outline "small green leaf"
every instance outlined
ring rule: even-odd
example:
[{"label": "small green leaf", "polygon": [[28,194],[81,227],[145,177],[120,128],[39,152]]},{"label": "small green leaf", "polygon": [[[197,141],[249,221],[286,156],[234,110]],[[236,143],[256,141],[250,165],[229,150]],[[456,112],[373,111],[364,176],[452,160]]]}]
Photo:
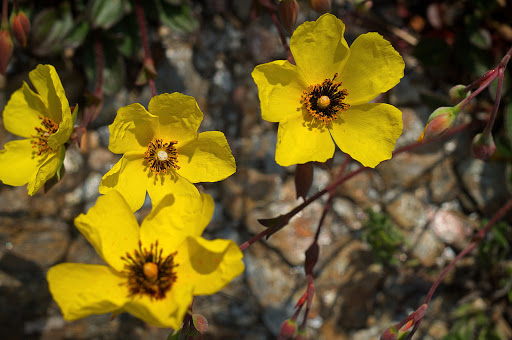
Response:
[{"label": "small green leaf", "polygon": [[100,27],[104,29],[108,29],[116,23],[121,20],[125,12],[127,5],[124,0],[111,0],[107,1],[103,0],[93,0],[91,8],[90,17],[92,25],[96,28]]}]

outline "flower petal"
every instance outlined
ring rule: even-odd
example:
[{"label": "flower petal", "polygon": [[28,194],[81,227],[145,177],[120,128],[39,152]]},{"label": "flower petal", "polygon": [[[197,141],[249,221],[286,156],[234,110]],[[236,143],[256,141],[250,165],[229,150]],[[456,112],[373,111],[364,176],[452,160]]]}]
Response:
[{"label": "flower petal", "polygon": [[27,187],[29,195],[33,195],[38,192],[45,183],[53,177],[56,176],[57,172],[63,165],[65,154],[65,148],[61,147],[40,165],[38,169],[34,174],[28,183]]},{"label": "flower petal", "polygon": [[244,270],[244,265],[242,261],[243,255],[239,248],[233,241],[217,239],[215,240],[207,240],[201,237],[187,237],[186,241],[178,248],[175,260],[179,265],[178,270],[178,279],[181,284],[189,285],[194,287],[193,295],[207,295],[215,293],[224,287]]},{"label": "flower petal", "polygon": [[127,253],[137,249],[139,240],[139,225],[128,204],[119,193],[114,190],[104,195],[99,197],[95,205],[85,214],[80,214],[75,220],[75,225],[80,232],[85,236],[95,249],[100,256],[112,267],[119,272],[123,271],[124,261],[120,258]]},{"label": "flower petal", "polygon": [[394,49],[390,43],[377,33],[373,32],[361,35],[354,41],[350,48],[350,57],[342,71],[338,79],[342,81],[342,87],[348,89],[348,95],[344,101],[351,105],[356,105],[369,102],[380,94],[387,91],[396,85],[404,75],[404,61],[398,52]]},{"label": "flower petal", "polygon": [[301,110],[301,97],[303,90],[307,89],[306,81],[296,67],[285,60],[276,61],[256,66],[251,75],[257,85],[261,109],[262,119],[272,122],[279,122],[288,116]]},{"label": "flower petal", "polygon": [[297,66],[307,81],[309,85],[318,84],[327,79],[332,79],[335,73],[339,73],[347,61],[350,54],[348,45],[344,38],[345,24],[333,15],[329,14],[324,14],[320,18],[313,22],[305,22],[296,29],[291,38],[290,43],[290,48]]},{"label": "flower petal", "polygon": [[160,300],[152,300],[146,296],[134,298],[132,301],[125,305],[124,309],[131,314],[148,323],[161,327],[168,327],[176,329],[179,329],[181,325],[186,312],[188,309],[192,301],[192,287],[183,285],[179,285],[175,283],[164,299]]},{"label": "flower petal", "polygon": [[39,95],[32,91],[25,82],[22,87],[13,93],[3,112],[4,126],[9,132],[22,137],[29,138],[36,134],[35,127],[41,127],[42,120],[38,117],[48,115],[46,106]]},{"label": "flower petal", "polygon": [[391,158],[396,140],[402,133],[402,112],[390,104],[375,104],[369,103],[362,105],[354,106],[346,111],[341,113],[337,120],[333,122],[330,132],[335,142],[342,151],[349,154],[353,158],[368,167],[374,167],[383,161]]},{"label": "flower petal", "polygon": [[142,154],[132,153],[126,153],[112,168],[112,169],[103,176],[99,189],[100,193],[104,194],[112,190],[118,191],[124,198],[133,212],[141,208],[144,202],[146,196],[146,192],[149,180],[148,175],[149,171],[144,163]]},{"label": "flower petal", "polygon": [[64,113],[70,112],[69,103],[66,97],[65,92],[60,79],[55,68],[51,65],[38,65],[35,70],[34,70],[29,73],[29,77],[36,90],[37,91],[48,108],[47,117],[59,124],[62,122],[62,117]]},{"label": "flower petal", "polygon": [[173,171],[171,171],[166,174],[160,174],[156,176],[152,175],[148,180],[147,185],[147,190],[150,197],[152,201],[153,206],[158,205],[161,200],[170,193],[177,195],[194,196],[199,194],[198,190],[194,185],[184,178],[177,174]]},{"label": "flower petal", "polygon": [[163,94],[153,97],[150,102],[148,108],[151,113],[159,118],[158,130],[156,134],[156,138],[163,138],[165,143],[171,140],[176,140],[179,142],[178,146],[186,143],[191,140],[196,138],[198,128],[201,123],[203,118],[203,114],[199,108],[194,97],[188,96],[176,92],[171,94]]},{"label": "flower petal", "polygon": [[5,149],[0,151],[0,180],[7,185],[20,186],[29,182],[31,178],[35,175],[41,165],[46,159],[46,155],[37,156],[31,139],[24,139],[9,142],[5,144]]},{"label": "flower petal", "polygon": [[54,299],[58,304],[65,319],[70,321],[85,317],[92,314],[102,314],[112,312],[119,309],[128,301],[127,294],[127,290],[122,287],[123,278],[115,273],[111,268],[101,265],[63,263],[50,268],[47,275],[47,279],[50,291]]},{"label": "flower petal", "polygon": [[312,161],[323,162],[332,157],[334,153],[334,144],[328,130],[323,125],[310,121],[305,121],[302,113],[288,117],[279,123],[276,150],[276,162],[282,166],[288,166],[294,164],[302,164]]},{"label": "flower petal", "polygon": [[214,182],[222,180],[233,174],[236,170],[236,164],[230,148],[223,133],[218,131],[207,131],[199,134],[197,139],[190,142],[178,149],[178,164],[180,168],[177,173],[192,183],[207,182]]},{"label": "flower petal", "polygon": [[[162,247],[170,252],[174,251],[181,243],[186,235],[200,236],[210,221],[214,211],[214,201],[210,195],[203,193],[200,195],[189,196],[168,194],[157,206],[156,204],[150,214],[146,217],[142,223],[140,231],[140,239],[143,244],[149,244],[153,243],[157,240]],[[183,237],[178,237],[177,231],[183,232]]]},{"label": "flower petal", "polygon": [[109,143],[109,150],[117,154],[123,154],[129,152],[134,152],[145,153],[149,142],[153,139],[158,121],[155,116],[146,111],[142,105],[136,103],[120,108],[118,111],[115,120],[109,127],[110,134]]}]

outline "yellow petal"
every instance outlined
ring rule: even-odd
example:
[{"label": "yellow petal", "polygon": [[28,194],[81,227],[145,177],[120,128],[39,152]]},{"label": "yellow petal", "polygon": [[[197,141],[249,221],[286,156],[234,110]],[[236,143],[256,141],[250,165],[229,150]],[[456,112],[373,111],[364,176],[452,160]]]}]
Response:
[{"label": "yellow petal", "polygon": [[120,258],[128,252],[138,249],[139,235],[139,226],[129,206],[120,194],[116,191],[112,191],[99,197],[95,205],[85,214],[80,214],[75,220],[75,225],[80,232],[84,235],[103,259],[118,272],[122,271],[125,262]]},{"label": "yellow petal", "polygon": [[350,54],[349,49],[344,37],[345,26],[341,20],[330,14],[324,14],[320,18],[313,22],[305,22],[296,29],[291,38],[290,43],[290,48],[297,66],[307,81],[309,85],[318,84],[326,79],[330,79],[343,68]]},{"label": "yellow petal", "polygon": [[100,193],[104,194],[112,190],[116,190],[123,196],[133,212],[141,208],[144,202],[149,179],[148,176],[149,172],[148,167],[143,165],[143,155],[135,153],[126,153],[112,168],[112,169],[103,176],[99,190]]},{"label": "yellow petal", "polygon": [[276,150],[276,162],[282,166],[288,166],[294,164],[301,164],[313,161],[323,162],[332,157],[334,153],[334,144],[328,130],[323,125],[309,121],[305,121],[302,113],[287,117],[285,120],[280,122],[278,132]]},{"label": "yellow petal", "polygon": [[186,195],[197,196],[199,193],[197,189],[194,185],[184,178],[177,174],[173,171],[170,171],[166,174],[160,174],[156,176],[152,174],[147,183],[147,190],[150,197],[153,205],[157,205],[166,196],[170,193],[177,195]]},{"label": "yellow petal", "polygon": [[216,293],[224,287],[244,270],[244,265],[242,261],[243,255],[239,248],[233,241],[217,239],[218,240],[207,240],[200,237],[188,237],[183,245],[178,249],[175,261],[179,264],[178,271],[178,279],[181,284],[189,285],[194,287],[194,295],[207,295]]},{"label": "yellow petal", "polygon": [[192,183],[207,182],[214,182],[222,180],[233,174],[236,170],[236,164],[225,136],[222,132],[216,131],[207,131],[199,134],[197,139],[192,141],[181,147],[178,147],[178,164],[181,168],[175,171],[180,175]]},{"label": "yellow petal", "polygon": [[303,92],[308,86],[296,66],[291,64],[285,60],[276,61],[256,66],[252,74],[254,80],[257,85],[261,109],[262,119],[272,122],[278,122],[300,110],[301,106],[301,96]]},{"label": "yellow petal", "polygon": [[46,159],[48,155],[44,154],[38,157],[35,151],[36,149],[32,148],[33,144],[31,139],[24,139],[9,142],[5,144],[5,149],[0,151],[0,180],[7,185],[17,186],[21,186],[29,182],[29,181],[36,173],[41,165]]},{"label": "yellow petal", "polygon": [[68,141],[74,129],[74,124],[76,117],[76,112],[71,113],[71,109],[68,105],[67,107],[63,108],[62,116],[62,120],[57,131],[49,137],[47,143],[51,148],[55,150],[62,145]]},{"label": "yellow petal", "polygon": [[380,94],[387,91],[396,85],[404,75],[404,61],[397,51],[378,33],[373,32],[365,34],[359,36],[350,47],[350,57],[342,71],[338,79],[342,82],[342,87],[348,89],[348,95],[344,101],[351,105],[356,105],[369,102]]},{"label": "yellow petal", "polygon": [[[158,240],[161,245],[170,253],[176,249],[186,235],[200,236],[210,221],[214,211],[214,201],[210,195],[202,193],[201,195],[188,196],[168,194],[157,206],[156,204],[150,214],[146,217],[142,223],[140,231],[140,239],[143,244],[150,244]],[[183,234],[177,233],[180,230]],[[183,235],[183,237],[178,237],[178,235]]]},{"label": "yellow petal", "polygon": [[102,314],[112,312],[119,309],[128,301],[127,294],[127,290],[122,285],[123,279],[110,268],[106,266],[86,264],[63,263],[50,268],[47,275],[48,286],[53,298],[58,304],[65,319],[70,321],[85,317],[92,314]]},{"label": "yellow petal", "polygon": [[47,117],[59,124],[62,122],[62,115],[66,112],[70,112],[69,103],[67,99],[60,79],[55,69],[52,65],[38,65],[37,68],[29,73],[29,77],[36,90],[37,91],[48,108]]},{"label": "yellow petal", "polygon": [[153,138],[158,123],[157,118],[145,110],[145,108],[141,105],[137,103],[120,108],[113,123],[109,127],[110,134],[109,143],[109,150],[120,155],[128,152],[137,152],[144,153],[149,143]]},{"label": "yellow petal", "polygon": [[49,157],[40,165],[38,169],[33,175],[28,183],[27,188],[29,195],[33,195],[38,192],[45,183],[53,177],[54,177],[63,164],[64,159],[65,155],[65,148],[61,147],[55,153],[49,154]]},{"label": "yellow petal", "polygon": [[13,134],[27,138],[29,138],[36,134],[35,127],[41,127],[42,120],[38,116],[47,116],[47,108],[39,95],[33,92],[27,84],[24,82],[22,87],[13,93],[3,112],[4,125],[7,130]]},{"label": "yellow petal", "polygon": [[131,314],[144,321],[153,325],[161,327],[168,327],[176,329],[179,329],[181,325],[186,312],[188,309],[192,301],[192,287],[183,285],[179,285],[175,283],[164,299],[158,300],[152,300],[146,296],[134,298],[132,301],[125,305],[124,309]]},{"label": "yellow petal", "polygon": [[402,116],[401,111],[391,105],[385,104],[373,104],[369,103],[352,107],[346,111],[341,113],[339,117],[332,125],[331,133],[334,140],[340,149],[365,166],[370,167],[374,167],[383,161],[391,158],[394,148],[396,140],[402,133]]},{"label": "yellow petal", "polygon": [[196,137],[198,128],[201,123],[203,118],[203,114],[199,108],[196,101],[193,97],[184,95],[176,92],[171,94],[163,94],[153,97],[150,102],[148,108],[152,115],[158,116],[159,121],[158,130],[155,137],[164,139],[164,142],[168,142],[171,140],[178,140],[178,148]]}]

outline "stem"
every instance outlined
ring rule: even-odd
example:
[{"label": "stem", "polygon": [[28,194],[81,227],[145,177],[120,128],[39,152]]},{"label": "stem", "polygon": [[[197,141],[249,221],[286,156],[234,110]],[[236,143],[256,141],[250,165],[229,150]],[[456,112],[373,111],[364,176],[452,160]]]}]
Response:
[{"label": "stem", "polygon": [[286,51],[288,60],[293,60],[290,48],[287,42],[285,34],[283,29],[279,21],[279,20],[275,10],[271,14],[271,18],[274,24],[278,30],[281,42]]},{"label": "stem", "polygon": [[495,120],[500,103],[503,84],[504,74],[504,68],[499,68],[498,71],[498,82],[497,86],[496,97],[492,113],[483,132],[484,136],[484,138],[486,138],[491,134],[492,130]]},{"label": "stem", "polygon": [[483,240],[485,236],[491,228],[493,226],[512,208],[512,198],[499,210],[487,224],[485,227],[478,231],[478,232],[473,238],[472,242],[452,260],[452,262],[445,268],[431,288],[425,299],[424,303],[428,304],[430,301],[436,289],[441,281],[452,267],[454,266],[457,261],[469,252],[478,244]]},{"label": "stem", "polygon": [[[371,169],[367,167],[361,167],[336,180],[325,188],[312,196],[283,216],[291,218],[310,204],[324,195],[324,194],[333,190],[347,180],[366,170]],[[468,128],[471,124],[463,124],[451,129],[441,137],[428,140],[424,142],[416,142],[398,149],[393,152],[393,156],[409,151],[418,147],[424,145],[447,138]],[[255,236],[254,236],[239,247],[242,251],[252,244],[266,236],[272,231],[275,232],[279,230],[272,230],[272,228],[267,228]],[[284,224],[281,228],[285,226]]]},{"label": "stem", "polygon": [[[145,19],[144,10],[141,4],[140,0],[135,0],[135,9],[136,15],[141,37],[142,44],[144,49],[145,61],[149,59],[153,65],[153,60],[151,55],[149,46]],[[151,89],[153,97],[157,95],[155,83],[153,78],[149,77],[149,82]]]}]

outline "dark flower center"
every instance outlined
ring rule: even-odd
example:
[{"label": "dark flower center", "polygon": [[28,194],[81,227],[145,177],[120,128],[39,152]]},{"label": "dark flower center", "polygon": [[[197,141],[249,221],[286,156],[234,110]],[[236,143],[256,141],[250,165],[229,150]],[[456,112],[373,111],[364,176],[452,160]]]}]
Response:
[{"label": "dark flower center", "polygon": [[156,139],[150,142],[144,156],[144,158],[148,163],[152,172],[156,174],[163,173],[165,174],[169,168],[173,168],[178,170],[181,168],[177,165],[178,159],[178,153],[175,145],[179,142],[175,141],[171,141],[167,143],[163,143],[163,139]]},{"label": "dark flower center", "polygon": [[151,244],[150,249],[143,248],[140,241],[138,250],[134,250],[133,255],[127,252],[126,256],[120,258],[126,262],[122,273],[127,279],[127,285],[131,296],[141,295],[146,295],[153,299],[159,300],[165,298],[166,293],[170,290],[177,278],[174,268],[179,265],[173,262],[177,252],[172,253],[165,257],[162,256],[163,250],[158,248],[158,240],[155,244]]},{"label": "dark flower center", "polygon": [[313,85],[309,86],[307,90],[303,91],[301,98],[302,105],[308,112],[310,116],[326,125],[337,119],[339,112],[347,110],[350,106],[349,104],[342,102],[348,94],[347,89],[340,89],[343,83],[333,81],[337,77],[336,73],[331,81],[331,79],[326,79],[320,84]]},{"label": "dark flower center", "polygon": [[33,147],[38,149],[37,155],[38,156],[45,152],[50,152],[55,151],[46,143],[51,135],[58,131],[59,125],[49,118],[48,117],[44,117],[40,115],[38,119],[42,119],[42,124],[41,122],[42,127],[35,127],[37,134],[32,136],[33,138],[37,138],[37,140],[32,141]]}]

